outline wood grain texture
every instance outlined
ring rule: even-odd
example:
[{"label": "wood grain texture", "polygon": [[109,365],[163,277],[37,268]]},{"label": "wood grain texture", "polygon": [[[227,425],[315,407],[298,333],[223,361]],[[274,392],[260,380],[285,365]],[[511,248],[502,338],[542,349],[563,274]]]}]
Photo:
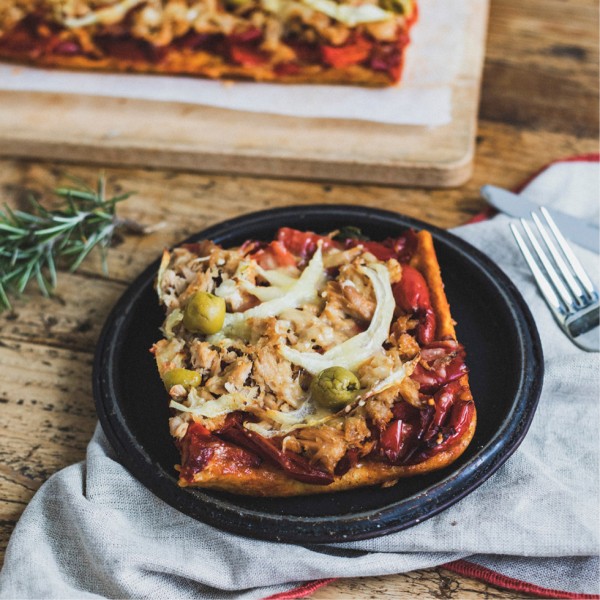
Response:
[{"label": "wood grain texture", "polygon": [[598,129],[598,2],[594,0],[578,0],[574,3],[561,0],[549,0],[545,2],[513,0],[492,1],[487,55],[484,71],[481,111],[481,117],[533,129],[571,133],[581,136],[595,136]]},{"label": "wood grain texture", "polygon": [[[354,120],[304,119],[226,110],[180,103],[169,103],[61,94],[18,92],[0,92],[0,155],[75,160],[107,164],[123,164],[284,177],[410,185],[451,186],[463,183],[471,174],[489,0],[461,0],[469,7],[466,27],[457,51],[460,61],[452,86],[453,102],[452,119],[449,124],[435,128],[381,124]],[[62,117],[70,115],[67,128]]]},{"label": "wood grain texture", "polygon": [[[96,258],[89,260],[77,274],[60,273],[57,295],[47,300],[33,289],[26,299],[16,300],[14,311],[0,313],[0,556],[4,554],[12,528],[37,488],[56,471],[85,457],[85,448],[96,424],[90,381],[93,350],[104,319],[129,282],[166,247],[217,221],[258,209],[313,202],[358,204],[394,210],[445,227],[459,226],[484,207],[477,191],[485,182],[511,188],[550,161],[561,157],[598,151],[597,99],[592,91],[597,89],[597,2],[588,0],[493,0],[482,106],[473,178],[458,190],[432,190],[293,181],[160,170],[120,168],[107,170],[111,186],[138,192],[120,208],[120,215],[149,224],[163,223],[162,229],[146,237],[128,236],[109,252],[110,278],[102,278]],[[523,597],[451,573],[440,568],[393,576],[340,580],[314,593],[312,598],[512,598]],[[97,176],[96,167],[31,161],[0,160],[0,200],[21,207],[27,190],[46,191],[60,182],[65,172],[91,180]],[[535,85],[534,75],[539,80],[559,81],[559,92],[549,95],[542,86]],[[569,19],[557,18],[568,4]]]}]

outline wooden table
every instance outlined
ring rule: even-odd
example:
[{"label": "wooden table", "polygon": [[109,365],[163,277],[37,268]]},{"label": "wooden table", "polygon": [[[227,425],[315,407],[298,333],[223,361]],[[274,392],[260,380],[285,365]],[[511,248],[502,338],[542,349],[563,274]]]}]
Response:
[{"label": "wooden table", "polygon": [[[27,299],[16,301],[13,312],[0,313],[0,550],[2,554],[15,523],[36,490],[53,472],[84,458],[86,445],[97,423],[91,392],[91,365],[96,340],[105,317],[128,283],[157,255],[161,248],[220,220],[254,210],[291,204],[344,202],[392,209],[446,228],[461,224],[484,208],[477,190],[486,182],[511,188],[553,159],[597,151],[598,125],[598,1],[594,0],[493,0],[483,87],[475,171],[472,181],[458,189],[439,191],[285,181],[135,169],[109,169],[108,175],[111,186],[138,192],[120,208],[121,215],[149,224],[164,223],[162,230],[144,237],[129,236],[109,253],[110,278],[101,278],[97,262],[89,259],[76,274],[61,273],[55,298],[45,299],[33,289]],[[314,593],[314,598],[392,597],[397,598],[513,598],[517,596],[436,568],[397,576],[341,580]],[[93,181],[98,168],[79,165],[0,160],[1,199],[16,207],[22,204],[26,189],[46,190],[56,185],[65,172]]]}]

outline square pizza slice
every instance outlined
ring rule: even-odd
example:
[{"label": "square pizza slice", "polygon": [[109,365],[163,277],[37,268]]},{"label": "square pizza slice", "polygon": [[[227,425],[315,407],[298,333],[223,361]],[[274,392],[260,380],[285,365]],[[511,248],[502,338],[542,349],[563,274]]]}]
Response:
[{"label": "square pizza slice", "polygon": [[271,243],[248,241],[239,247],[225,249],[208,240],[165,251],[155,287],[166,312],[162,338],[152,348],[172,409],[169,428],[181,453],[179,485],[218,489],[245,495],[284,496],[330,492],[376,484],[393,485],[399,478],[421,474],[447,466],[460,456],[474,436],[476,418],[463,347],[458,343],[430,233],[409,230],[397,238],[376,242],[358,238],[354,229],[324,236],[283,227]]},{"label": "square pizza slice", "polygon": [[214,78],[237,78],[261,81],[325,83],[341,83],[382,86],[399,82],[410,28],[418,16],[414,0],[4,0],[0,4],[0,58],[40,65],[80,69],[185,74]]}]

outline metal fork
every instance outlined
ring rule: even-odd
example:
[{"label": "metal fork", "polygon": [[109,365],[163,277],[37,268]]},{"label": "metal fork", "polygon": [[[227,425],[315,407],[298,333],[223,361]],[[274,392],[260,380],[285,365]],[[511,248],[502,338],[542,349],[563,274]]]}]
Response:
[{"label": "metal fork", "polygon": [[540,218],[535,212],[531,213],[534,224],[549,253],[545,252],[526,220],[520,219],[523,228],[535,253],[535,258],[516,226],[511,223],[510,228],[545,300],[552,312],[557,322],[571,341],[581,349],[591,352],[600,352],[600,338],[599,334],[600,310],[598,291],[561,233],[547,210],[541,206],[540,211],[546,222],[547,228],[542,222]]}]

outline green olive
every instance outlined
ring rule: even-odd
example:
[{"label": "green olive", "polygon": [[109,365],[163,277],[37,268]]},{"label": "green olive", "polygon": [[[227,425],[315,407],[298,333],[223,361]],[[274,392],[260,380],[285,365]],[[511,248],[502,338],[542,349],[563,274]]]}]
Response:
[{"label": "green olive", "polygon": [[182,368],[174,368],[163,374],[163,381],[167,390],[169,390],[176,385],[181,385],[187,388],[192,387],[197,387],[201,382],[201,375],[195,371]]},{"label": "green olive", "polygon": [[224,299],[207,292],[196,292],[190,297],[184,310],[183,323],[186,329],[192,332],[206,334],[214,334],[221,330],[223,326],[226,310],[226,304]]},{"label": "green olive", "polygon": [[360,383],[357,377],[350,371],[346,368],[335,366],[326,369],[320,372],[318,376],[313,379],[310,388],[312,398],[319,404],[324,407],[338,410],[346,406],[354,400],[360,387]]}]

